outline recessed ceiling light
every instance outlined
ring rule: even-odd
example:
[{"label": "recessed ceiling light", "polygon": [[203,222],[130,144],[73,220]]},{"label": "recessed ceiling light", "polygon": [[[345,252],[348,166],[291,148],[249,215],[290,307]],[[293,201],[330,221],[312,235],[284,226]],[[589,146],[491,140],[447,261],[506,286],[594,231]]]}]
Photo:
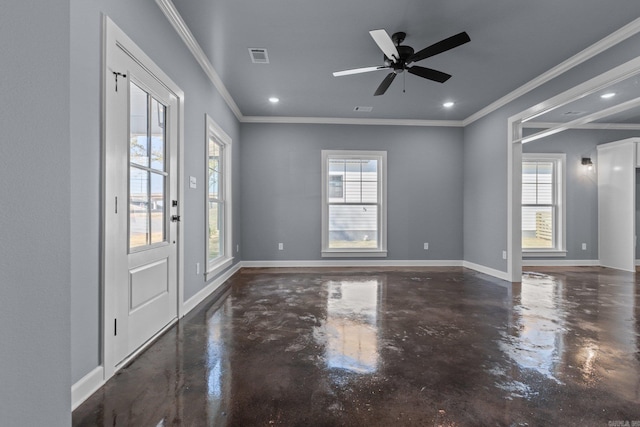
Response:
[{"label": "recessed ceiling light", "polygon": [[270,100],[268,101],[274,104],[278,103],[280,101],[279,98],[275,97],[271,97],[267,100]]},{"label": "recessed ceiling light", "polygon": [[451,108],[455,105],[454,102],[450,101],[448,102],[443,103],[443,107],[447,108]]},{"label": "recessed ceiling light", "polygon": [[613,97],[617,94],[613,92],[609,92],[601,95],[601,98],[606,99],[608,99]]}]

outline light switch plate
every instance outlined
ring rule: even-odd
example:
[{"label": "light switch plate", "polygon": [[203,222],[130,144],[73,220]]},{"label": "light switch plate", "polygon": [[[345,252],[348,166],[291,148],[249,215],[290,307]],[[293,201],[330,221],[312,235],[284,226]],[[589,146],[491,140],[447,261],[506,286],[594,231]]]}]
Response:
[{"label": "light switch plate", "polygon": [[196,177],[192,176],[190,176],[189,179],[189,184],[190,188],[195,189],[197,188],[197,182]]}]

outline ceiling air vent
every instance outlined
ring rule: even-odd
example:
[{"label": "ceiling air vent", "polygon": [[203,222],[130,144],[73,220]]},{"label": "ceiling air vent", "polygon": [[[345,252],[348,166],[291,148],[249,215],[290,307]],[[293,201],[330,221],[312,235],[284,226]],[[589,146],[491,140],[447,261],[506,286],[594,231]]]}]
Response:
[{"label": "ceiling air vent", "polygon": [[353,111],[358,112],[371,112],[373,108],[374,107],[368,106],[356,106]]},{"label": "ceiling air vent", "polygon": [[251,57],[252,63],[261,64],[268,64],[269,62],[267,50],[264,48],[249,48],[249,52]]}]

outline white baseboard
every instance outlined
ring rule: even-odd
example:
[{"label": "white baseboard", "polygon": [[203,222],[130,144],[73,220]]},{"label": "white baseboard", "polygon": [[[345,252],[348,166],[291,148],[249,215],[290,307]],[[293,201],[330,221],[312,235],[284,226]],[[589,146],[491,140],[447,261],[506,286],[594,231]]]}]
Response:
[{"label": "white baseboard", "polygon": [[244,261],[241,263],[243,268],[299,268],[322,267],[462,267],[462,261],[458,260],[307,260],[295,261]]},{"label": "white baseboard", "polygon": [[497,278],[502,280],[509,281],[509,277],[507,272],[502,271],[491,268],[481,265],[466,261],[463,262],[463,267],[471,269]]},{"label": "white baseboard", "polygon": [[600,261],[598,260],[555,260],[547,259],[543,260],[535,259],[530,259],[528,260],[523,260],[522,265],[524,267],[529,267],[533,266],[536,267],[559,266],[569,267],[582,266],[600,266]]},{"label": "white baseboard", "polygon": [[[105,384],[103,366],[98,366],[74,384],[72,386],[71,390],[72,412],[81,404],[96,391]],[[187,301],[183,303],[182,314],[184,316],[192,310],[201,302],[214,292],[221,285],[241,268],[241,263],[238,263],[219,276]],[[134,358],[141,352],[145,350],[155,339],[155,337],[146,345],[145,345],[123,362],[123,366],[130,360]],[[160,336],[167,329],[175,325],[174,321],[161,330],[156,336]]]},{"label": "white baseboard", "polygon": [[104,371],[103,366],[98,366],[74,384],[72,385],[71,390],[72,411],[74,410],[105,383],[104,378]]},{"label": "white baseboard", "polygon": [[182,318],[197,306],[197,305],[203,301],[222,285],[227,280],[237,272],[241,268],[243,263],[239,262],[216,278],[214,280],[188,300],[183,303],[182,312]]}]

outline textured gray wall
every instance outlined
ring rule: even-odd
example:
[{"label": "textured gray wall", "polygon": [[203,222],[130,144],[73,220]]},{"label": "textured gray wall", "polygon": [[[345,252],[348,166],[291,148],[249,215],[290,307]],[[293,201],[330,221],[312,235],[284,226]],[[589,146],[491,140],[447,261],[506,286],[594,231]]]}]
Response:
[{"label": "textured gray wall", "polygon": [[0,212],[0,341],[0,424],[8,426],[62,426],[71,424],[70,397],[70,260],[69,89],[69,1],[46,2],[25,0],[3,3],[0,9],[0,55],[2,63],[0,77],[3,99],[0,105],[0,198],[3,202]]},{"label": "textured gray wall", "polygon": [[506,271],[507,265],[501,256],[507,245],[507,124],[508,118],[627,61],[640,55],[640,36],[634,36],[510,103],[505,106],[465,127],[464,138],[464,260],[501,271]]},{"label": "textured gray wall", "polygon": [[[566,232],[567,246],[567,260],[598,260],[598,224],[597,179],[596,167],[591,172],[581,165],[581,158],[586,157],[591,157],[597,168],[597,145],[627,138],[638,135],[636,131],[588,130],[572,130],[557,134],[523,146],[523,153],[567,153],[566,190],[566,205],[567,228]],[[583,251],[581,247],[582,243],[587,243],[587,250]]]},{"label": "textured gray wall", "polygon": [[[206,234],[204,228],[205,178],[204,160],[205,140],[205,113],[209,114],[232,137],[234,144],[234,185],[237,195],[240,181],[239,154],[239,129],[237,121],[184,44],[154,1],[97,0],[93,1],[71,0],[71,66],[72,77],[71,100],[71,205],[72,209],[71,280],[72,381],[76,382],[100,364],[100,314],[101,310],[99,274],[100,178],[100,139],[101,13],[108,16],[185,92],[183,194],[182,201],[185,211],[182,223],[184,241],[185,277],[185,299],[190,298],[206,285],[203,274],[205,259],[204,247]],[[234,199],[234,246],[241,241],[240,216],[240,197]],[[196,176],[198,189],[189,189],[189,176]],[[196,262],[201,264],[201,275],[196,275]]]},{"label": "textured gray wall", "polygon": [[[330,125],[241,124],[241,138],[243,255],[245,260],[319,260],[321,250],[321,149],[388,150],[388,260],[462,260],[462,128],[439,128]],[[284,243],[284,251],[277,250],[278,242]],[[423,242],[430,242],[429,251],[423,249]]]}]

